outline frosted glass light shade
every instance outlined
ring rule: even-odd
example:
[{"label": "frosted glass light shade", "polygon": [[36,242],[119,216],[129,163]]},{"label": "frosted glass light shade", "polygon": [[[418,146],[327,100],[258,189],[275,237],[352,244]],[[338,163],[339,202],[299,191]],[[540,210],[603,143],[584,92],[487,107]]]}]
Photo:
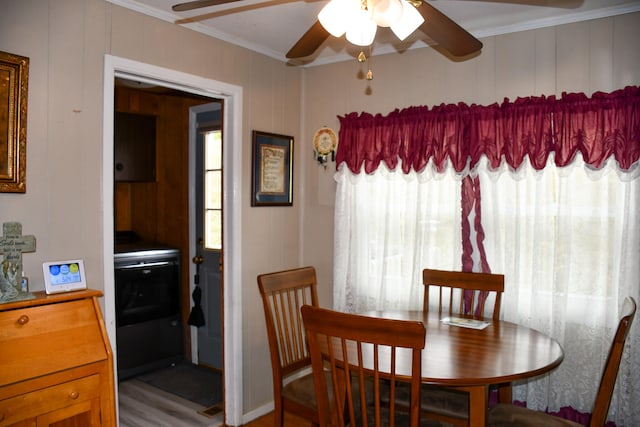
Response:
[{"label": "frosted glass light shade", "polygon": [[368,0],[367,5],[373,20],[376,24],[382,27],[389,27],[401,18],[403,11],[403,5],[402,0]]},{"label": "frosted glass light shade", "polygon": [[360,8],[358,0],[331,0],[320,12],[318,15],[318,19],[322,25],[329,33],[335,37],[341,37],[347,30],[351,21],[354,19]]},{"label": "frosted glass light shade", "polygon": [[348,41],[355,45],[362,46],[368,46],[372,44],[376,33],[377,27],[376,23],[372,20],[368,11],[361,9],[358,13],[356,18],[351,21],[349,29],[346,32],[346,37]]},{"label": "frosted glass light shade", "polygon": [[399,20],[392,24],[391,28],[395,35],[401,40],[403,40],[416,30],[424,22],[424,18],[416,8],[405,0],[401,0],[403,4],[402,14]]}]

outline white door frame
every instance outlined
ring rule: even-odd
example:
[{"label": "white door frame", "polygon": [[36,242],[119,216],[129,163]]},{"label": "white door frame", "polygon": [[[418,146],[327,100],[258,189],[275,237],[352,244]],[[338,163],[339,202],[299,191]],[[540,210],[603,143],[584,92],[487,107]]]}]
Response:
[{"label": "white door frame", "polygon": [[[225,274],[224,319],[225,424],[240,425],[242,421],[242,359],[236,356],[242,353],[242,287],[240,262],[241,252],[241,194],[242,103],[242,88],[237,86],[173,70],[105,54],[103,98],[103,154],[102,193],[104,317],[114,356],[114,368],[116,373],[117,348],[113,348],[116,340],[114,272],[113,250],[114,246],[113,155],[114,78],[119,77],[149,83],[224,100],[224,139],[223,160],[224,185],[223,210],[226,214],[223,235],[226,255],[222,261]],[[193,209],[195,188],[191,171],[189,181],[189,203],[190,219]],[[190,248],[195,248],[195,241],[189,241]],[[190,231],[190,240],[194,240],[194,234]]]}]

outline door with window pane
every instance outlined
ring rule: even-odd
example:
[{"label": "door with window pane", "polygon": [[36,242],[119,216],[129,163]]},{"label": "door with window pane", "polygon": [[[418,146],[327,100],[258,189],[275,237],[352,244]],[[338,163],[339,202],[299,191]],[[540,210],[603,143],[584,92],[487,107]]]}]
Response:
[{"label": "door with window pane", "polygon": [[219,369],[223,368],[222,353],[222,288],[223,284],[222,263],[223,255],[222,226],[223,217],[222,206],[222,108],[222,101],[203,106],[197,106],[199,111],[196,115],[197,128],[196,143],[196,220],[196,259],[197,273],[194,279],[202,291],[201,302],[206,323],[198,329],[198,363]]}]

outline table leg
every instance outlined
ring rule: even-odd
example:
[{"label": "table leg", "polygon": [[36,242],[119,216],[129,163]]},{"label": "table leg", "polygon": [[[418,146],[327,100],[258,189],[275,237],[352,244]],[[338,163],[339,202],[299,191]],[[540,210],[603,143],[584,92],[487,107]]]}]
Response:
[{"label": "table leg", "polygon": [[485,427],[487,414],[488,402],[488,386],[474,386],[472,387],[467,387],[469,392],[469,427]]},{"label": "table leg", "polygon": [[512,403],[512,390],[511,383],[506,383],[502,384],[499,384],[498,389],[498,402],[501,403]]}]

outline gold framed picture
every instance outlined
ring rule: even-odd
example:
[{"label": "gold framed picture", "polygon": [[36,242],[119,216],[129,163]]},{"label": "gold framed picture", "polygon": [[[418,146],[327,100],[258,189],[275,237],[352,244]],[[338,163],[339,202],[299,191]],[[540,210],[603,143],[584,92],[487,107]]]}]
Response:
[{"label": "gold framed picture", "polygon": [[0,192],[26,193],[26,134],[27,112],[28,78],[29,59],[18,55],[0,51]]}]

